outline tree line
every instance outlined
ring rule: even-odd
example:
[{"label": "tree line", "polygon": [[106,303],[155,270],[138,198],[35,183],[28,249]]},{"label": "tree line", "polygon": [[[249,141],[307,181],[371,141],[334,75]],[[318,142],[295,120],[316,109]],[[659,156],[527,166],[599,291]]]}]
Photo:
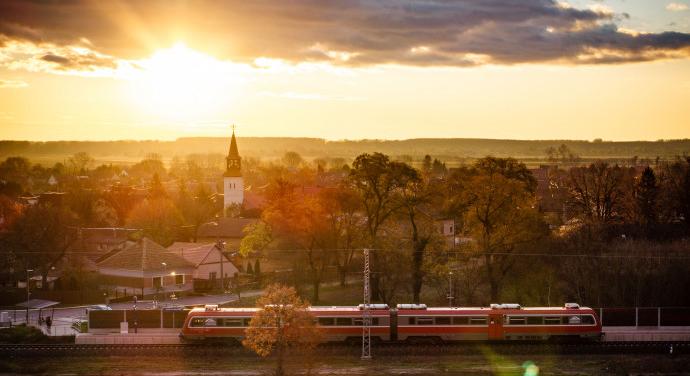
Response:
[{"label": "tree line", "polygon": [[[240,250],[245,255],[256,251],[269,258],[280,257],[279,250],[296,250],[292,268],[299,273],[293,284],[310,284],[311,301],[317,304],[324,281],[336,280],[343,286],[360,276],[362,247],[372,249],[372,293],[376,301],[444,303],[451,294],[455,305],[471,305],[505,301],[544,305],[572,300],[597,306],[628,305],[690,305],[683,287],[690,285],[688,236],[690,213],[690,158],[681,158],[647,167],[627,167],[600,162],[566,168],[554,166],[533,172],[515,158],[486,157],[456,168],[448,168],[443,161],[427,156],[416,164],[380,153],[363,153],[350,162],[335,158],[308,161],[293,151],[274,161],[248,160],[243,170],[248,190],[264,198],[263,210],[238,210],[234,215],[259,217],[261,221],[247,229]],[[197,156],[165,165],[159,156],[150,155],[133,166],[95,165],[90,155],[77,153],[65,163],[46,168],[15,156],[0,163],[0,235],[4,280],[16,280],[24,267],[38,268],[44,276],[56,265],[77,263],[69,257],[81,226],[122,226],[137,228],[164,246],[176,240],[194,240],[198,227],[222,214],[222,200],[218,200],[220,177],[218,161]],[[29,206],[21,198],[31,192],[60,190],[59,204],[52,200]]]}]

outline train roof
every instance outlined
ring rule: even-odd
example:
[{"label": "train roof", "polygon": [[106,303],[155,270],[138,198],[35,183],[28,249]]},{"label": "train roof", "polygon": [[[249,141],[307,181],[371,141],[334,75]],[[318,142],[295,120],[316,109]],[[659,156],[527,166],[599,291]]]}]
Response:
[{"label": "train roof", "polygon": [[[516,304],[492,305],[492,307],[428,307],[423,304],[399,304],[397,310],[400,314],[409,314],[426,312],[428,314],[436,314],[465,313],[469,314],[508,313],[512,314],[521,313],[550,313],[559,312],[573,314],[585,311],[589,313],[594,310],[589,307],[581,307],[575,304],[570,304],[558,307],[522,307]],[[191,312],[196,313],[202,312],[245,313],[254,313],[260,310],[260,308],[252,307],[222,308],[215,305],[205,305],[207,306],[193,308]],[[321,312],[346,313],[350,312],[354,313],[363,311],[362,305],[358,306],[312,306],[308,308],[310,311]],[[378,304],[372,306],[369,311],[373,314],[387,312],[391,309],[386,305]]]}]

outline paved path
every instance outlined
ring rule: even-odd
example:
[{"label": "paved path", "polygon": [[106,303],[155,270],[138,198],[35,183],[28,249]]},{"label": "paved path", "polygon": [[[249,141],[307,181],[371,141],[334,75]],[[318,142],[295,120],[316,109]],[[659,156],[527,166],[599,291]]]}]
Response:
[{"label": "paved path", "polygon": [[[40,313],[42,317],[52,316],[53,324],[49,334],[45,325],[40,328],[47,334],[54,335],[71,335],[75,333],[70,327],[75,320],[86,319],[88,309],[89,305],[85,306],[80,306],[44,309]],[[200,305],[211,304],[226,304],[237,300],[236,294],[219,294],[217,295],[193,296],[179,298],[172,301],[165,301],[159,302],[159,307]],[[18,325],[26,322],[26,310],[3,310],[3,312],[8,312],[13,325]],[[137,303],[137,309],[151,309],[155,308],[153,300],[144,300]],[[29,324],[38,327],[39,310],[30,310]],[[130,302],[123,302],[121,303],[113,303],[109,306],[113,309],[131,309],[133,304]],[[246,291],[241,296],[256,296],[261,294],[261,291]]]}]

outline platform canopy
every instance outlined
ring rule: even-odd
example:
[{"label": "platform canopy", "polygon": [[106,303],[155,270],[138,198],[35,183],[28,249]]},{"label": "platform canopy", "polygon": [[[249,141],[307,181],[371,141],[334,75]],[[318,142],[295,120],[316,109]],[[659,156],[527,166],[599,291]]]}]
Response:
[{"label": "platform canopy", "polygon": [[43,309],[51,307],[60,304],[59,302],[47,300],[39,299],[29,299],[31,300],[17,304],[18,307],[20,307],[32,309]]}]

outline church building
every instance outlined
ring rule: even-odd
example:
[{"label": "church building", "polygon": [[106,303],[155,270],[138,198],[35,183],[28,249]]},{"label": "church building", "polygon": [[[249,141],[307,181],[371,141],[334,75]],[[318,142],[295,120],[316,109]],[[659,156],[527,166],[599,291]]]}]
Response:
[{"label": "church building", "polygon": [[229,208],[238,207],[242,205],[244,200],[244,184],[241,169],[241,158],[239,155],[235,134],[233,129],[229,152],[226,158],[226,170],[223,176],[224,194],[224,202],[223,211],[226,216]]}]

